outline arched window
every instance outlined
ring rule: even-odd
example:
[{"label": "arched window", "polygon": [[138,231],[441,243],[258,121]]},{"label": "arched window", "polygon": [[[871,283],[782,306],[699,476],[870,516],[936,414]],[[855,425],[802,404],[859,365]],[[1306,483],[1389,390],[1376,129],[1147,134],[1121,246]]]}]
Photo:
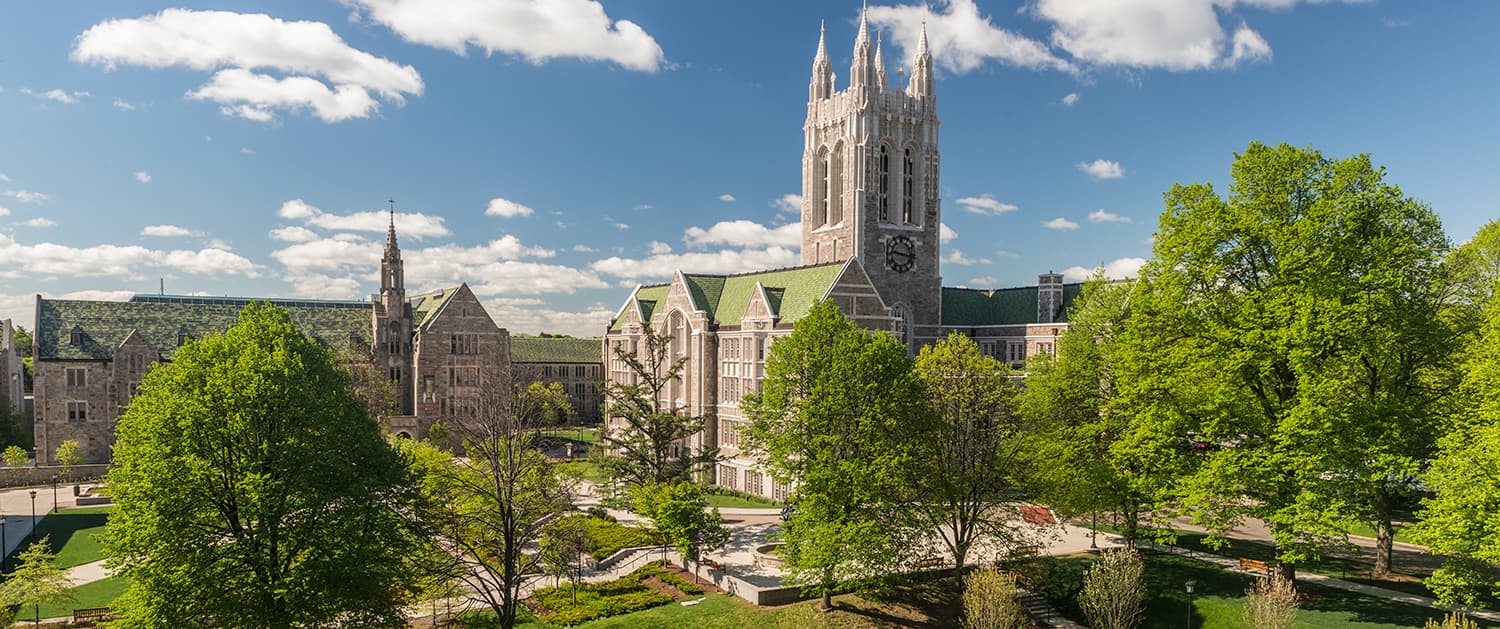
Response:
[{"label": "arched window", "polygon": [[839,143],[829,155],[827,188],[828,192],[827,204],[829,211],[826,223],[837,224],[842,221],[842,210],[841,206],[842,194],[842,170],[843,144]]},{"label": "arched window", "polygon": [[819,150],[814,160],[813,184],[812,197],[813,201],[812,214],[812,226],[816,228],[826,224],[828,208],[828,191],[829,157],[827,148]]},{"label": "arched window", "polygon": [[914,165],[911,148],[906,148],[904,153],[902,183],[903,189],[902,222],[908,224],[914,224],[914,194],[913,175]]},{"label": "arched window", "polygon": [[889,222],[889,217],[888,197],[889,191],[890,158],[888,146],[882,145],[879,152],[878,163],[878,217],[881,222]]}]

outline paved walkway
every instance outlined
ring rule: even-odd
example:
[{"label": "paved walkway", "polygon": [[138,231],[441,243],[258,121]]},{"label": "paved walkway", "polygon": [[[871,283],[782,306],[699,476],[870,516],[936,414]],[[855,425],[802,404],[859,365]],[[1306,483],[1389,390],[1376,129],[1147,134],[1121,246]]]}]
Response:
[{"label": "paved walkway", "polygon": [[[1311,572],[1299,571],[1296,577],[1298,581],[1313,583],[1323,586],[1418,606],[1447,611],[1459,611],[1473,617],[1493,622],[1500,622],[1500,612],[1483,609],[1469,609],[1439,604],[1435,599],[1348,581]],[[1227,570],[1238,571],[1238,560],[1200,551],[1142,541],[1138,541],[1136,546],[1188,557],[1201,561],[1217,565]]]},{"label": "paved walkway", "polygon": [[[27,538],[33,529],[33,512],[38,522],[53,509],[54,501],[53,485],[29,488],[8,489],[0,492],[0,514],[4,519],[4,553],[8,555],[16,551]],[[76,507],[72,484],[59,484],[56,488],[56,507],[63,509]],[[32,495],[33,490],[35,494],[34,502]]]}]

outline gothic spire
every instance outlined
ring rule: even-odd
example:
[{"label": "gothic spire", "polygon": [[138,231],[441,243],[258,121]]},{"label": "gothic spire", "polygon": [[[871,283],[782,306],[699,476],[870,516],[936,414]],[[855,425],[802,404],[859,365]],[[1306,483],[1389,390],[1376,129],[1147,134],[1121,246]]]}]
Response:
[{"label": "gothic spire", "polygon": [[875,64],[872,58],[874,54],[867,21],[867,9],[862,8],[861,12],[857,38],[854,46],[853,59],[850,75],[850,87],[861,87],[877,84]]},{"label": "gothic spire", "polygon": [[879,88],[883,91],[888,89],[888,77],[883,58],[883,54],[880,34],[877,33],[875,52],[875,69]]},{"label": "gothic spire", "polygon": [[385,259],[399,258],[400,254],[394,222],[394,199],[389,200],[390,206],[390,220],[388,230],[388,237],[385,250]]},{"label": "gothic spire", "polygon": [[930,96],[934,94],[932,59],[929,49],[926,28],[926,21],[924,16],[922,24],[911,77],[907,90],[910,95],[920,97]]},{"label": "gothic spire", "polygon": [[824,27],[820,22],[820,33],[818,47],[813,65],[810,89],[810,100],[816,100],[830,97],[832,93],[832,85],[833,78],[826,47]]}]

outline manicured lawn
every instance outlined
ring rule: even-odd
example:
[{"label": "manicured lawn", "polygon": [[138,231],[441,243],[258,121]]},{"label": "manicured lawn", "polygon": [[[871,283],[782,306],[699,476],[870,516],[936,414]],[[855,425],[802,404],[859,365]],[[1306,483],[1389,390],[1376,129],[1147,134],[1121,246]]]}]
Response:
[{"label": "manicured lawn", "polygon": [[[41,618],[70,616],[75,608],[109,607],[114,600],[123,594],[129,583],[125,577],[113,576],[106,579],[85,584],[70,589],[74,599],[60,603],[41,606]],[[33,611],[28,609],[20,612],[19,616],[30,619]]]},{"label": "manicured lawn", "polygon": [[[1194,626],[1206,629],[1242,627],[1241,611],[1244,590],[1253,580],[1252,576],[1223,570],[1214,566],[1184,557],[1146,553],[1148,591],[1143,629],[1175,629],[1185,626],[1189,606],[1184,585],[1189,579],[1195,582],[1193,605]],[[1422,626],[1427,619],[1441,617],[1439,611],[1302,583],[1298,587],[1305,598],[1299,611],[1297,627],[1338,629],[1371,629]],[[1089,554],[1037,560],[1045,574],[1043,592],[1064,615],[1081,622],[1085,620],[1075,602],[1084,572],[1095,558]]]},{"label": "manicured lawn", "polygon": [[[68,509],[47,515],[39,520],[33,539],[39,540],[43,536],[49,536],[50,545],[57,553],[57,565],[66,568],[93,562],[103,559],[99,538],[104,533],[107,515],[114,506]],[[17,547],[17,552],[25,548],[28,543],[24,542]]]},{"label": "manicured lawn", "polygon": [[[1374,528],[1364,523],[1358,523],[1348,532],[1352,535],[1367,537],[1373,539],[1378,536]],[[1407,532],[1407,527],[1400,524],[1393,525],[1394,531],[1394,541],[1405,543],[1417,543],[1412,540]]]},{"label": "manicured lawn", "polygon": [[706,496],[708,504],[712,507],[729,508],[771,508],[779,506],[772,501],[761,498],[754,498],[731,495],[710,494]]},{"label": "manicured lawn", "polygon": [[593,461],[585,459],[576,460],[559,463],[558,467],[560,471],[574,471],[579,474],[583,478],[596,483],[606,483],[611,481],[611,479],[602,467]]},{"label": "manicured lawn", "polygon": [[600,440],[600,430],[597,428],[585,427],[565,427],[546,431],[547,435],[571,440],[577,442],[588,444],[597,444]]}]

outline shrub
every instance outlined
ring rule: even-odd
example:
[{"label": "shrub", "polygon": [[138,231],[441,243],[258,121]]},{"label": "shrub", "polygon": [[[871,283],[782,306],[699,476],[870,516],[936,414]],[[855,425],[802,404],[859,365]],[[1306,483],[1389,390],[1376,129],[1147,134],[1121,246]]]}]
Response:
[{"label": "shrub", "polygon": [[590,506],[586,511],[588,515],[605,521],[614,523],[618,521],[615,517],[608,513],[608,510],[601,506]]},{"label": "shrub", "polygon": [[1089,618],[1091,625],[1097,629],[1129,629],[1138,623],[1143,613],[1143,602],[1145,593],[1144,562],[1139,552],[1129,548],[1104,550],[1100,560],[1091,566],[1084,578],[1079,604]]},{"label": "shrub", "polygon": [[1264,629],[1289,629],[1294,625],[1298,607],[1297,594],[1294,583],[1278,572],[1259,578],[1247,589],[1242,614],[1246,626]]},{"label": "shrub", "polygon": [[1440,622],[1435,619],[1429,619],[1423,629],[1479,629],[1479,625],[1473,620],[1464,615],[1459,612],[1452,612]]},{"label": "shrub", "polygon": [[1019,629],[1028,625],[1027,615],[1016,599],[1017,581],[1016,576],[998,571],[992,567],[984,567],[973,572],[964,578],[963,605],[963,628],[968,629]]},{"label": "shrub", "polygon": [[704,591],[701,587],[674,573],[663,572],[659,578],[676,588],[685,594],[692,595],[700,594]]},{"label": "shrub", "polygon": [[672,602],[672,597],[662,593],[647,589],[642,591],[604,598],[603,602],[607,615],[619,615],[647,609]]},{"label": "shrub", "polygon": [[15,445],[11,445],[4,450],[0,455],[6,465],[13,467],[18,467],[26,464],[30,458],[27,451]]}]

